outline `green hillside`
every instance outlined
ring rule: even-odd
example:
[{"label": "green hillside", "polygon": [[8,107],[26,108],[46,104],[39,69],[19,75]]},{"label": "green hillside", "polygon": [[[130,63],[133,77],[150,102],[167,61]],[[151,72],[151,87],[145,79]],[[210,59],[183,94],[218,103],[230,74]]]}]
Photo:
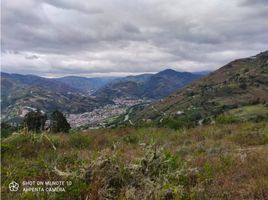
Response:
[{"label": "green hillside", "polygon": [[136,107],[136,112],[132,112],[130,116],[133,122],[147,121],[151,121],[159,122],[170,119],[184,119],[196,122],[212,121],[217,116],[232,109],[242,108],[243,106],[258,105],[262,105],[262,109],[267,111],[268,95],[268,50],[255,56],[247,58],[236,60],[226,65],[205,77],[200,79],[167,97],[155,103],[148,106],[144,106]]}]

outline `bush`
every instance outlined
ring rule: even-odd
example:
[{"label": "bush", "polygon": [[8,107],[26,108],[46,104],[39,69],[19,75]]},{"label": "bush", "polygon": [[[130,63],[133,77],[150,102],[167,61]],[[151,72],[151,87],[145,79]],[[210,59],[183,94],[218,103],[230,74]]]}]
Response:
[{"label": "bush", "polygon": [[180,117],[178,118],[167,118],[162,121],[163,122],[159,124],[159,126],[163,126],[169,128],[175,129],[186,128],[190,128],[194,126],[195,124],[195,122],[187,117]]}]

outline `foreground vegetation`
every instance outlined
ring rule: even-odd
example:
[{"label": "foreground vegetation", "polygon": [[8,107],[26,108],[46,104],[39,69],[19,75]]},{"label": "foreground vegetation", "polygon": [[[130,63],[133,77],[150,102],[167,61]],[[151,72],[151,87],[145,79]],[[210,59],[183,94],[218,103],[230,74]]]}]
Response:
[{"label": "foreground vegetation", "polygon": [[[261,200],[268,199],[268,126],[267,122],[245,122],[226,124],[203,125],[194,128],[177,130],[165,128],[128,128],[85,131],[74,131],[68,134],[36,134],[24,133],[14,134],[2,140],[2,175],[2,199],[127,199],[182,199],[186,200],[195,199],[230,199],[234,200],[249,199],[257,199]],[[71,185],[65,187],[66,192],[22,192],[21,188],[16,192],[9,192],[8,185],[13,180],[19,183],[28,180],[61,180],[72,181]]]}]

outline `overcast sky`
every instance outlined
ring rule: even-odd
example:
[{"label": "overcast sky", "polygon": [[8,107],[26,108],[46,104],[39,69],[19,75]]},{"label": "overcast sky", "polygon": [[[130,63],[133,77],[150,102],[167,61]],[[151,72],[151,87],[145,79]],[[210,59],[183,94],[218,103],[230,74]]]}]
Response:
[{"label": "overcast sky", "polygon": [[2,71],[26,74],[35,74],[43,76],[54,77],[68,75],[91,76],[109,76],[157,72],[166,68],[170,68],[180,71],[197,71],[214,70],[234,59],[253,55],[268,49],[268,0],[262,0],[119,0],[7,0],[2,3]]}]

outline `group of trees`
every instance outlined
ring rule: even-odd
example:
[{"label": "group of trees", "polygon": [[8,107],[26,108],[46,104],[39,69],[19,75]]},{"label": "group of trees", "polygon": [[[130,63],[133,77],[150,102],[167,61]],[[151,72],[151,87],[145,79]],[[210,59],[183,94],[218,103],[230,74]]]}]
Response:
[{"label": "group of trees", "polygon": [[36,110],[38,111],[32,111],[26,114],[24,118],[24,124],[28,129],[30,131],[39,132],[45,130],[45,128],[49,129],[50,131],[55,133],[60,132],[69,132],[70,128],[71,128],[65,117],[61,112],[56,110],[51,114],[50,119],[49,118],[50,124],[49,122],[46,128],[46,122],[48,119],[47,114],[40,112],[42,111]]}]

